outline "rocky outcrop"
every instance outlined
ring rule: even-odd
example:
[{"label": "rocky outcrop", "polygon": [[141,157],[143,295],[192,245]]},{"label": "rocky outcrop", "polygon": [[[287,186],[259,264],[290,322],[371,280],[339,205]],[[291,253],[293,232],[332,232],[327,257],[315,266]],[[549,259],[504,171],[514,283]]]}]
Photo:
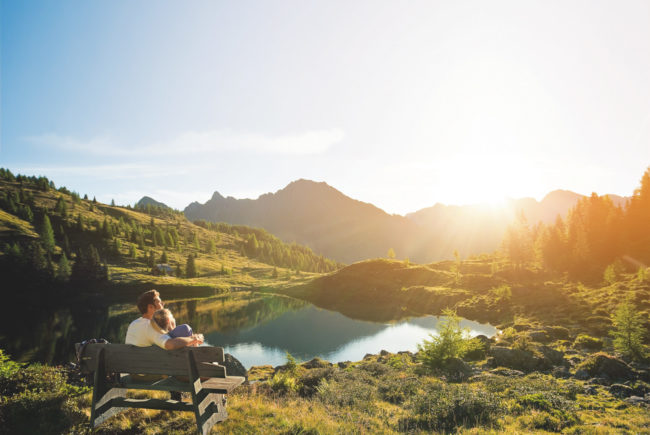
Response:
[{"label": "rocky outcrop", "polygon": [[598,353],[590,356],[578,366],[578,369],[586,372],[591,378],[606,378],[612,380],[632,380],[636,378],[636,375],[633,369],[623,361],[613,356],[602,353]]},{"label": "rocky outcrop", "polygon": [[226,372],[228,376],[244,376],[248,381],[248,375],[247,371],[240,361],[229,353],[225,353],[225,360],[223,365],[226,367]]}]

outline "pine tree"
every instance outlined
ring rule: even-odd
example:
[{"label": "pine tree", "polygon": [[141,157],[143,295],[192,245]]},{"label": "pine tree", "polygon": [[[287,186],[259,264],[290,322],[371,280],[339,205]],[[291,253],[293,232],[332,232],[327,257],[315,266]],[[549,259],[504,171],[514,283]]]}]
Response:
[{"label": "pine tree", "polygon": [[396,255],[395,256],[395,252],[393,248],[389,248],[388,252],[387,253],[387,257],[390,259],[394,259]]},{"label": "pine tree", "polygon": [[193,254],[189,254],[188,259],[187,257],[186,272],[186,277],[189,278],[193,278],[197,276],[197,270],[195,262],[195,259]]},{"label": "pine tree", "polygon": [[48,216],[46,213],[44,213],[41,222],[40,229],[41,243],[46,252],[49,253],[53,252],[55,247],[54,233]]},{"label": "pine tree", "polygon": [[168,262],[168,258],[167,253],[168,252],[164,251],[163,252],[160,259],[160,263],[163,264],[167,264]]},{"label": "pine tree", "polygon": [[630,298],[618,306],[612,318],[613,325],[614,329],[611,333],[614,339],[613,343],[616,350],[633,359],[641,360],[645,358],[643,342],[645,331],[643,319],[639,311],[638,313]]},{"label": "pine tree", "polygon": [[71,267],[65,253],[63,253],[59,261],[56,275],[57,279],[61,281],[65,281],[69,280],[71,273]]}]

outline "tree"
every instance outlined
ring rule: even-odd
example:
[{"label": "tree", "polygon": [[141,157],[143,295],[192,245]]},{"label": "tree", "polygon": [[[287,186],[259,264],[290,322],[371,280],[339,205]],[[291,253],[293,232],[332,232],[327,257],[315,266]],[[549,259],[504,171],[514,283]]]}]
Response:
[{"label": "tree", "polygon": [[629,298],[626,301],[619,305],[612,317],[614,330],[610,333],[614,339],[613,343],[616,350],[633,359],[640,360],[644,359],[645,355],[643,343],[645,332],[643,318]]},{"label": "tree", "polygon": [[395,256],[395,252],[393,248],[389,248],[388,252],[387,253],[387,257],[390,259],[394,259],[396,255]]},{"label": "tree", "polygon": [[186,274],[187,278],[193,278],[197,276],[197,270],[195,262],[195,258],[193,254],[189,254],[188,258],[187,259],[186,270]]},{"label": "tree", "polygon": [[460,317],[452,309],[446,309],[442,312],[446,319],[441,320],[437,325],[438,335],[430,334],[431,340],[424,340],[423,344],[418,345],[419,354],[418,358],[428,370],[432,370],[441,367],[449,358],[461,358],[470,351],[475,349],[479,346],[479,342],[469,338],[469,329],[460,327]]},{"label": "tree", "polygon": [[71,272],[71,267],[65,253],[63,253],[59,261],[57,269],[56,278],[61,281],[66,281],[70,278]]},{"label": "tree", "polygon": [[41,222],[40,229],[41,243],[43,247],[47,253],[53,253],[55,246],[54,234],[48,215],[44,212]]},{"label": "tree", "polygon": [[163,252],[160,259],[160,263],[163,264],[167,264],[168,262],[168,257],[166,251],[163,251]]}]

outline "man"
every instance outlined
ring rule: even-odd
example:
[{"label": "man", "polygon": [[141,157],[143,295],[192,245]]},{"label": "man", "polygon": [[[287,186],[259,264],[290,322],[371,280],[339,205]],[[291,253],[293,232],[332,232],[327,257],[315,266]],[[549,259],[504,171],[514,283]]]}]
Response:
[{"label": "man", "polygon": [[168,334],[162,333],[155,329],[151,323],[151,320],[155,311],[163,308],[163,304],[161,300],[159,292],[155,290],[150,290],[140,295],[136,304],[142,316],[131,323],[128,328],[126,336],[125,343],[141,347],[156,345],[167,350],[172,350],[203,343],[203,334],[193,334],[189,337],[181,337],[171,338]]}]

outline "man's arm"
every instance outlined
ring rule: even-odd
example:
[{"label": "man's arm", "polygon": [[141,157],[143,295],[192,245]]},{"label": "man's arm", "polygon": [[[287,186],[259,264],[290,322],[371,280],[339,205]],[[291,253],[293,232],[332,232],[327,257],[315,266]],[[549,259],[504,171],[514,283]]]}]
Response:
[{"label": "man's arm", "polygon": [[166,350],[171,350],[178,349],[194,345],[203,343],[203,338],[202,334],[195,334],[190,337],[181,337],[171,338],[165,341],[164,346]]}]

